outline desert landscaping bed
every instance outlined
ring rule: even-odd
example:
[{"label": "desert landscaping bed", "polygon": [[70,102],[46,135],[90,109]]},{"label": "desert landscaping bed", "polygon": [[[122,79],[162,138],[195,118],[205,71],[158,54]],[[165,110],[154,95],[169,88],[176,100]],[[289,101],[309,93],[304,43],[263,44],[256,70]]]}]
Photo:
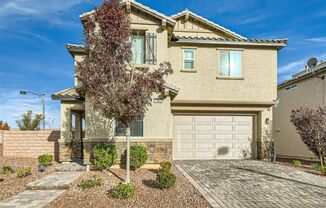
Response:
[{"label": "desert landscaping bed", "polygon": [[277,161],[276,163],[284,166],[291,167],[296,170],[302,171],[308,173],[320,176],[321,177],[325,177],[326,179],[326,175],[323,175],[320,171],[312,169],[311,167],[311,163],[305,164],[307,163],[303,163],[300,167],[294,167],[293,162],[289,161]]},{"label": "desert landscaping bed", "polygon": [[[205,207],[211,207],[202,196],[187,180],[175,167],[173,170],[177,177],[177,181],[174,188],[163,190],[159,188],[155,181],[156,175],[156,170],[141,169],[131,174],[133,184],[135,185],[136,189],[135,195],[131,198],[127,199],[116,199],[111,196],[110,190],[115,186],[121,182],[124,177],[124,170],[120,169],[113,169],[110,171],[101,172],[97,171],[87,172],[77,180],[74,183],[70,188],[55,200],[46,206],[47,208],[66,207],[198,207],[196,208]],[[88,179],[95,174],[99,174],[103,181],[102,186],[84,190],[78,186],[82,180]]]},{"label": "desert landscaping bed", "polygon": [[54,171],[56,164],[57,163],[53,162],[54,164],[53,165],[48,167],[45,172],[38,172],[38,163],[37,159],[31,158],[26,158],[6,157],[2,157],[4,158],[0,158],[0,169],[5,166],[10,166],[15,171],[19,168],[24,166],[28,166],[32,168],[32,174],[28,176],[21,178],[17,178],[16,173],[12,173],[7,175],[4,175],[0,174],[0,179],[4,179],[3,180],[0,184],[0,200],[2,200],[8,198],[21,192],[25,190],[25,186],[26,184],[35,180],[43,177]]}]

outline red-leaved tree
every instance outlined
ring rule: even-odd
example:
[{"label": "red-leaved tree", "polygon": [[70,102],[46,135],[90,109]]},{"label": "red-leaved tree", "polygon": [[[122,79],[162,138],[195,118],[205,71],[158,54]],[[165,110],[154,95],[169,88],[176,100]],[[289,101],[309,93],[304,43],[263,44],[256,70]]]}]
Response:
[{"label": "red-leaved tree", "polygon": [[306,108],[301,108],[292,111],[291,116],[291,121],[296,128],[298,133],[301,137],[302,141],[306,144],[310,151],[312,151],[320,160],[322,171],[324,167],[324,160],[326,153],[326,106],[320,107],[316,109]]},{"label": "red-leaved tree", "polygon": [[130,169],[129,165],[130,157],[130,123],[134,120],[143,118],[149,104],[151,106],[151,97],[153,93],[162,93],[164,90],[164,76],[171,74],[173,71],[169,62],[161,63],[157,69],[153,70],[138,70],[131,65],[132,58],[131,45],[129,39],[131,35],[130,26],[130,19],[124,8],[121,7],[118,0],[110,0],[104,2],[95,12],[94,14],[86,19],[84,32],[86,45],[85,47],[86,51],[83,61],[78,64],[77,75],[79,87],[80,91],[89,99],[94,109],[100,111],[104,117],[111,119],[115,119],[125,125],[127,146],[126,177],[125,183],[130,183]]}]

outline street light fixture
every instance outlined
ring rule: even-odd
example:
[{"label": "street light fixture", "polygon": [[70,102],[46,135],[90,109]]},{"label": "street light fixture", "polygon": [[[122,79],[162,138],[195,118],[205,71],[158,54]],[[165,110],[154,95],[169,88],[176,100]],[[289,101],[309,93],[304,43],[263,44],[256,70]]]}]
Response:
[{"label": "street light fixture", "polygon": [[21,95],[32,94],[38,96],[40,98],[41,98],[42,107],[43,121],[43,131],[45,128],[45,94],[43,93],[40,94],[29,91],[21,90],[20,93]]}]

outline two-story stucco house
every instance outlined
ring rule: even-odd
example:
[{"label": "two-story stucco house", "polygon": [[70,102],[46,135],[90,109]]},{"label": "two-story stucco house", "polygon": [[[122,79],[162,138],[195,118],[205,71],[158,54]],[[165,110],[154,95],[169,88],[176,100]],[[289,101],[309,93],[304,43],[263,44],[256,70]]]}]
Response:
[{"label": "two-story stucco house", "polygon": [[[148,162],[155,163],[164,160],[204,159],[230,159],[255,158],[259,156],[260,143],[264,130],[272,119],[272,113],[277,95],[277,52],[287,44],[287,39],[273,39],[267,40],[249,39],[191,12],[186,10],[171,16],[164,15],[133,0],[124,0],[122,5],[130,16],[131,20],[132,38],[134,59],[132,63],[139,67],[154,68],[164,61],[170,61],[174,70],[174,74],[167,78],[166,94],[162,95],[153,95],[153,102],[143,119],[135,121],[131,127],[131,142],[146,146],[150,157]],[[76,90],[79,81],[75,79],[75,86],[53,94],[52,98],[61,101],[61,120],[60,161],[67,161],[82,158],[85,164],[90,162],[92,154],[92,147],[97,143],[114,142],[122,153],[125,143],[123,126],[117,122],[105,120],[98,112],[94,111],[87,98],[81,99]],[[68,50],[74,59],[75,63],[82,60],[84,51],[82,45],[67,44]],[[92,15],[91,11],[80,16],[82,21],[88,15]]]}]

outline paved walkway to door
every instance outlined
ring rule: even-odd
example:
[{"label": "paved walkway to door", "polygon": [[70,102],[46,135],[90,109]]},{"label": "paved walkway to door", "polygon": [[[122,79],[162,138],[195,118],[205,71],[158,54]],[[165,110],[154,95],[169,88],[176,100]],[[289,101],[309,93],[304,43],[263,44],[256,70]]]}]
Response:
[{"label": "paved walkway to door", "polygon": [[267,162],[248,160],[214,160],[210,161],[174,161],[177,167],[201,193],[213,207],[226,207],[230,208],[249,207],[260,207],[264,208],[275,207],[289,208],[298,207],[310,208],[317,207],[323,207],[326,203],[326,178],[296,170],[293,168]]},{"label": "paved walkway to door", "polygon": [[[30,183],[25,186],[27,190],[14,196],[4,200],[0,201],[0,208],[13,208],[15,207],[20,208],[40,208],[44,206],[52,201],[63,193],[67,189],[68,189],[70,184],[80,176],[84,173],[82,172],[54,172],[49,175]],[[70,165],[62,165],[65,167]]]}]

